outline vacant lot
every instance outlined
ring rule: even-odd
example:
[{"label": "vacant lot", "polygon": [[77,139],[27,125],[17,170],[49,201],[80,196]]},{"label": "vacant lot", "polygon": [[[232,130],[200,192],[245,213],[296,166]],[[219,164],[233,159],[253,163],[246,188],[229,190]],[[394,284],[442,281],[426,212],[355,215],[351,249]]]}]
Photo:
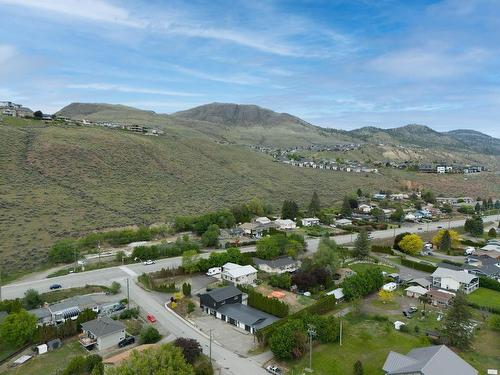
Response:
[{"label": "vacant lot", "polygon": [[273,291],[276,290],[281,292],[285,294],[286,297],[279,299],[289,305],[290,309],[290,313],[296,312],[314,303],[314,299],[301,295],[296,294],[282,289],[274,288],[264,284],[261,284],[255,289],[260,293],[267,296]]},{"label": "vacant lot", "polygon": [[480,288],[468,295],[468,301],[475,303],[480,306],[495,308],[500,308],[500,292],[489,289],[484,288]]}]

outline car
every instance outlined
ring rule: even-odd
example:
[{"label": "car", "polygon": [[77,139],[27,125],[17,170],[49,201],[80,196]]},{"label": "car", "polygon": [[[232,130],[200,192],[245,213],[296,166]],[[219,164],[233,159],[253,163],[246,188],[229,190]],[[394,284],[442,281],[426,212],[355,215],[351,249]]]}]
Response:
[{"label": "car", "polygon": [[266,371],[271,374],[278,375],[284,374],[283,373],[282,369],[278,367],[273,365],[270,365],[266,367]]},{"label": "car", "polygon": [[143,263],[145,265],[152,265],[156,263],[152,260],[148,260]]},{"label": "car", "polygon": [[423,227],[418,227],[418,230],[421,231],[423,230]]},{"label": "car", "polygon": [[149,314],[147,316],[147,320],[152,323],[155,323],[157,321],[155,317],[153,316],[155,315]]},{"label": "car", "polygon": [[440,229],[444,228],[441,226],[436,227],[439,229]]},{"label": "car", "polygon": [[403,314],[406,318],[411,319],[413,317],[411,312],[407,310],[403,310]]},{"label": "car", "polygon": [[419,310],[418,309],[416,306],[411,305],[408,310],[410,313],[414,313]]},{"label": "car", "polygon": [[126,337],[118,343],[118,347],[121,348],[122,348],[131,344],[135,343],[135,337],[133,336],[128,336]]},{"label": "car", "polygon": [[54,290],[62,288],[62,285],[60,284],[54,284],[50,285],[49,289],[52,290]]}]

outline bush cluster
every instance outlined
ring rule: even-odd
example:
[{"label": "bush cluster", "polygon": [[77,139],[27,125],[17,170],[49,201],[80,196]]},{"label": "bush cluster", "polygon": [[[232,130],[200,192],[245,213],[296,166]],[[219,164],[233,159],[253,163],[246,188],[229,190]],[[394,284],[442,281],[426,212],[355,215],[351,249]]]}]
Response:
[{"label": "bush cluster", "polygon": [[409,267],[418,270],[431,273],[435,271],[436,267],[434,265],[427,263],[419,262],[411,260],[404,258],[401,259],[401,265]]},{"label": "bush cluster", "polygon": [[345,279],[342,283],[343,292],[346,300],[350,300],[362,297],[378,290],[381,288],[384,282],[382,274],[378,268],[373,268],[357,274]]},{"label": "bush cluster", "polygon": [[281,318],[286,317],[289,313],[289,306],[285,303],[275,298],[269,298],[266,296],[261,294],[250,288],[246,289],[246,293],[248,293],[248,305],[262,311]]}]

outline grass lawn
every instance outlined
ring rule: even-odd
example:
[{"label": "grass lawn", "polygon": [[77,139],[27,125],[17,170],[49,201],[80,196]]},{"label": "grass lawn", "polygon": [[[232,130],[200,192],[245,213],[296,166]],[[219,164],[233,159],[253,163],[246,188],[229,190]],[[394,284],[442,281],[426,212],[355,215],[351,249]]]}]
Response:
[{"label": "grass lawn", "polygon": [[386,310],[397,310],[400,308],[400,304],[396,301],[389,301],[385,302],[385,303],[377,299],[375,299],[372,301],[372,305],[378,308]]},{"label": "grass lawn", "polygon": [[63,346],[59,349],[32,359],[24,365],[17,368],[6,371],[4,375],[28,375],[51,374],[55,374],[59,370],[64,369],[72,358],[79,355],[85,355],[89,353],[83,349],[79,342],[76,340],[67,341],[63,342]]},{"label": "grass lawn", "polygon": [[481,306],[496,308],[500,308],[500,292],[493,290],[485,288],[480,288],[468,295],[468,300]]},{"label": "grass lawn", "polygon": [[369,269],[377,267],[378,268],[382,271],[384,271],[388,273],[393,273],[397,272],[397,268],[385,265],[372,264],[364,263],[359,263],[357,264],[348,265],[349,269],[350,268],[357,273],[365,271]]},{"label": "grass lawn", "polygon": [[[344,336],[343,345],[335,344],[319,345],[314,349],[312,361],[315,375],[352,374],[354,363],[359,359],[363,364],[365,374],[383,374],[381,369],[389,351],[393,350],[401,353],[405,353],[414,348],[428,345],[427,339],[423,337],[418,337],[395,331],[389,323],[369,320],[344,324]],[[304,356],[302,360],[293,362],[291,368],[295,374],[300,373],[308,366],[308,356]]]},{"label": "grass lawn", "polygon": [[87,294],[104,292],[108,290],[104,287],[97,285],[87,285],[82,287],[77,287],[66,289],[62,289],[48,292],[41,294],[41,298],[44,302],[52,303],[68,298],[79,295],[83,295]]}]

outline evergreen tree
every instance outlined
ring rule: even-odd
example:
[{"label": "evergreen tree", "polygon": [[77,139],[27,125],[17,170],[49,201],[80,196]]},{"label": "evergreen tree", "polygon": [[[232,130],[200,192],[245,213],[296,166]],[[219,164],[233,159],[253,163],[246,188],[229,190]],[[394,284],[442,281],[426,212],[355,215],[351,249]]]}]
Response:
[{"label": "evergreen tree", "polygon": [[392,221],[396,221],[398,222],[402,221],[404,217],[404,213],[403,208],[399,205],[396,209],[391,215],[390,218]]},{"label": "evergreen tree", "polygon": [[363,195],[362,191],[359,187],[357,190],[357,196],[360,197]]},{"label": "evergreen tree", "polygon": [[475,215],[470,218],[466,219],[464,226],[465,231],[475,236],[480,236],[483,234],[484,230],[484,226],[482,218],[478,215]]},{"label": "evergreen tree", "polygon": [[362,367],[362,362],[359,360],[357,360],[354,365],[353,370],[353,374],[356,375],[362,375],[364,374],[363,365]]},{"label": "evergreen tree", "polygon": [[371,244],[368,235],[367,231],[363,229],[359,233],[355,241],[354,245],[355,245],[354,251],[353,255],[357,258],[364,258],[368,256],[370,252],[371,248]]},{"label": "evergreen tree", "polygon": [[314,191],[312,197],[309,207],[308,213],[312,216],[317,216],[319,213],[321,208],[320,206],[320,202],[319,197],[316,191]]},{"label": "evergreen tree", "polygon": [[452,245],[451,237],[449,232],[450,231],[446,230],[443,235],[439,244],[439,249],[448,253],[451,249]]},{"label": "evergreen tree", "polygon": [[345,217],[351,216],[352,212],[351,204],[350,203],[349,197],[345,196],[343,201],[341,209],[341,214]]},{"label": "evergreen tree", "polygon": [[481,206],[479,202],[477,202],[474,209],[475,209],[475,212],[480,212],[481,210]]},{"label": "evergreen tree", "polygon": [[282,219],[286,219],[295,220],[298,214],[299,208],[296,202],[292,200],[285,200],[282,207],[281,216]]},{"label": "evergreen tree", "polygon": [[465,294],[459,290],[453,300],[451,307],[449,307],[445,317],[442,329],[442,333],[448,344],[462,350],[470,348],[473,334],[470,328],[470,320],[472,317]]}]

